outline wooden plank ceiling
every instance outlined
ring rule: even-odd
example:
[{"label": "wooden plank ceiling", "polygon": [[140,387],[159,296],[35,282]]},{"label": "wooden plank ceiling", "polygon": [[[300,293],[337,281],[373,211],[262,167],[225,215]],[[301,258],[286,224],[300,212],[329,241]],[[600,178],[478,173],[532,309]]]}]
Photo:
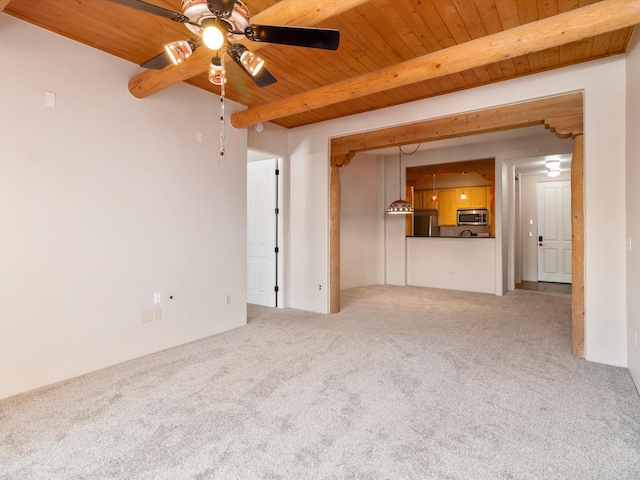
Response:
[{"label": "wooden plank ceiling", "polygon": [[[427,54],[595,3],[600,0],[371,0],[324,21],[314,26],[341,30],[341,42],[337,52],[277,45],[264,46],[259,53],[279,82],[260,89],[231,61],[227,62],[228,79],[226,97],[249,107],[263,105],[367,73]],[[162,51],[165,43],[191,36],[184,25],[103,0],[12,0],[3,8],[5,13],[140,65]],[[274,120],[276,124],[291,128],[404,103],[626,52],[633,28],[629,27],[558,47],[438,78]],[[206,73],[186,80],[191,84],[219,95],[220,89],[209,82]],[[252,15],[274,6],[278,0],[244,0]],[[181,12],[180,0],[146,0],[162,7]],[[132,78],[141,70],[132,65]]]}]

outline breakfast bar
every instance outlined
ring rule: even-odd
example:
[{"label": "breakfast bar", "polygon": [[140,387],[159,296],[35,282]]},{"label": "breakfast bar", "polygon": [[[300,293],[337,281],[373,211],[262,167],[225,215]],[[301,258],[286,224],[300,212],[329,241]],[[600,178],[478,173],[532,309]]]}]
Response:
[{"label": "breakfast bar", "polygon": [[429,237],[414,237],[410,236],[406,238],[407,285],[458,290],[465,291],[496,294],[496,274],[495,237],[467,237],[451,236]]}]

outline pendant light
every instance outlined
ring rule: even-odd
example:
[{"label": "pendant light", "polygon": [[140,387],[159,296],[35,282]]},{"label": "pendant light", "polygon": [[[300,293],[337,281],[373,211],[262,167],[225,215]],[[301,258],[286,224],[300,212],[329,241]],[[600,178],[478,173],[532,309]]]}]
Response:
[{"label": "pendant light", "polygon": [[435,174],[433,174],[433,178],[432,189],[433,193],[431,197],[431,202],[437,202],[438,200],[436,192],[435,183]]},{"label": "pendant light", "polygon": [[[387,214],[409,214],[414,212],[413,206],[409,203],[401,198],[397,200],[391,203],[387,210]],[[400,195],[402,198],[402,181],[401,174],[402,168],[401,164],[402,160],[402,150],[399,146],[399,189]]]},{"label": "pendant light", "polygon": [[[468,197],[467,196],[464,190],[464,188],[461,194],[460,199],[461,200],[467,200]],[[462,175],[466,175],[466,171],[462,171],[461,174]]]}]

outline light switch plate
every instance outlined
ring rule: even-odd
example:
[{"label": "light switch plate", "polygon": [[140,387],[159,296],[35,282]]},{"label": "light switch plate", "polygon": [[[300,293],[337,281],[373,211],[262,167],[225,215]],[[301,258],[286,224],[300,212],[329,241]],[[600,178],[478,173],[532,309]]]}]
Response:
[{"label": "light switch plate", "polygon": [[50,107],[55,107],[56,105],[56,94],[52,92],[45,91],[45,106]]}]

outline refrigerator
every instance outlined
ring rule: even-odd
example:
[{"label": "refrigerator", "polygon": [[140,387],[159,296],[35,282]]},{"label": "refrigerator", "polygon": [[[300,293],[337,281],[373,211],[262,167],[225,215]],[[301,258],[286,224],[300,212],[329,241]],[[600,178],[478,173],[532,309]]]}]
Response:
[{"label": "refrigerator", "polygon": [[431,237],[440,236],[440,230],[438,224],[438,210],[419,210],[414,212],[414,236],[427,236]]}]

